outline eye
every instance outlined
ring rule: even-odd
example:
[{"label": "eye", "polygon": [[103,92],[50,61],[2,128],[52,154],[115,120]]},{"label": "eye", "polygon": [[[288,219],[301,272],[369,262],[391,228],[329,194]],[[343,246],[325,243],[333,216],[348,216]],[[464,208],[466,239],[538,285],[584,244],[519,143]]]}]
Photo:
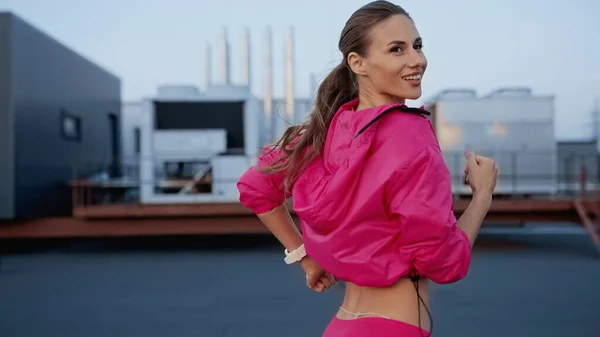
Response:
[{"label": "eye", "polygon": [[403,51],[401,46],[396,46],[394,47],[390,50],[390,51],[394,53],[399,53]]},{"label": "eye", "polygon": [[416,43],[414,46],[414,49],[417,50],[421,50],[423,48],[423,44],[422,42],[418,42],[420,43]]}]

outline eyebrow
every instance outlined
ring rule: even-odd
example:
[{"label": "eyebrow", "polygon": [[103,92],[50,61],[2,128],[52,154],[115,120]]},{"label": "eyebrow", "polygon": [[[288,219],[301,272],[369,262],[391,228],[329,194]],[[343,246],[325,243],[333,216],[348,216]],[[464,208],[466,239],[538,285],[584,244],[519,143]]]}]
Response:
[{"label": "eyebrow", "polygon": [[[392,41],[387,45],[406,45],[407,43],[405,41],[395,40],[393,41]],[[422,42],[422,38],[421,37],[417,37],[414,42]]]}]

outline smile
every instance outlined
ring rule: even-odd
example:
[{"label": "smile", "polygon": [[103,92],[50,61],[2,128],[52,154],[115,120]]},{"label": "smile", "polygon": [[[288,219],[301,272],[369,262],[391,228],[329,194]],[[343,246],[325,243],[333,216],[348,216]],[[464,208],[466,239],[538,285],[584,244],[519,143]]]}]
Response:
[{"label": "smile", "polygon": [[422,74],[419,74],[415,75],[411,75],[402,77],[402,79],[407,80],[420,80],[422,78]]}]

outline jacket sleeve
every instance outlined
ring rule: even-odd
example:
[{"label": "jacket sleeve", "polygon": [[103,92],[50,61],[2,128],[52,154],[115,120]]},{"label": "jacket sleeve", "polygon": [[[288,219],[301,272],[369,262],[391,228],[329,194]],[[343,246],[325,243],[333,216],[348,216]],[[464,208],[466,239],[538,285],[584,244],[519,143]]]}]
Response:
[{"label": "jacket sleeve", "polygon": [[470,242],[465,233],[457,227],[453,207],[450,176],[439,147],[431,145],[425,148],[409,159],[402,169],[396,171],[389,193],[390,210],[399,220],[401,228],[399,243],[401,254],[408,257],[412,262],[417,273],[422,277],[426,277],[439,284],[456,282],[466,276],[470,265]]},{"label": "jacket sleeve", "polygon": [[237,184],[237,187],[240,195],[239,200],[245,207],[249,208],[256,214],[266,213],[283,204],[286,198],[284,194],[284,172],[271,172],[269,173],[261,172],[260,169],[266,167],[277,159],[280,153],[277,149],[271,151],[271,148],[266,147],[258,158],[258,163],[243,173]]}]

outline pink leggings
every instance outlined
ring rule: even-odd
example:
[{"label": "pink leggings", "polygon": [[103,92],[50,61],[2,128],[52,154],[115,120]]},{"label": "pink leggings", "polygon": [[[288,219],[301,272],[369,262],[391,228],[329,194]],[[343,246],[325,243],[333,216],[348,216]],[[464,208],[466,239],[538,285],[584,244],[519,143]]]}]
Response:
[{"label": "pink leggings", "polygon": [[429,337],[429,332],[413,325],[399,321],[385,318],[375,317],[366,317],[349,320],[344,320],[340,319],[335,315],[324,332],[323,337],[369,337],[373,336],[380,337]]}]

